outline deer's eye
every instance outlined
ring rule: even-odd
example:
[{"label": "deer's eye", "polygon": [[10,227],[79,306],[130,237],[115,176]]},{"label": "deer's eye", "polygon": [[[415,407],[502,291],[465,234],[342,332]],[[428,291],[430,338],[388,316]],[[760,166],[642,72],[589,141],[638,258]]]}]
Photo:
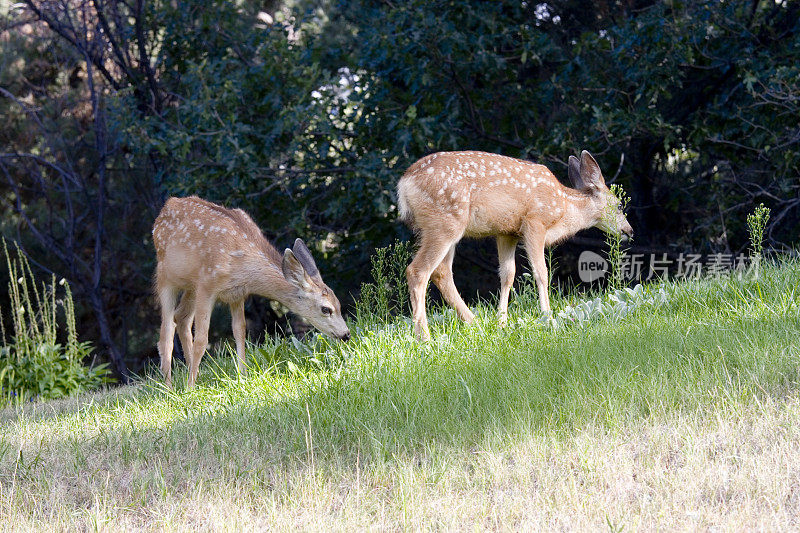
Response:
[{"label": "deer's eye", "polygon": [[322,306],[321,309],[322,314],[326,316],[331,316],[333,312],[333,309],[330,307],[326,306]]}]

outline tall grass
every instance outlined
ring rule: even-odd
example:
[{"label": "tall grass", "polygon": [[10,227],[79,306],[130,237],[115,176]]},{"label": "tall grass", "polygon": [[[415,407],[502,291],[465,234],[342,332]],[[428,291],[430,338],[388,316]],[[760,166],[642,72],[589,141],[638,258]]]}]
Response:
[{"label": "tall grass", "polygon": [[23,253],[17,247],[12,254],[3,239],[3,248],[10,279],[8,287],[11,307],[10,314],[14,331],[7,336],[0,316],[0,342],[0,402],[21,402],[30,399],[48,399],[57,398],[95,388],[106,381],[107,371],[105,363],[90,368],[83,365],[92,351],[90,343],[78,341],[74,315],[75,309],[69,285],[64,278],[57,282],[55,276],[51,276],[49,283],[37,284],[29,263]]},{"label": "tall grass", "polygon": [[[643,287],[633,307],[626,314],[600,313],[595,319],[562,321],[556,329],[538,315],[535,292],[523,289],[510,306],[509,327],[499,330],[493,308],[479,305],[474,325],[463,324],[448,307],[440,309],[431,323],[433,343],[421,344],[414,340],[409,325],[401,317],[379,328],[366,329],[349,343],[335,343],[321,336],[294,346],[291,341],[273,341],[250,352],[253,379],[239,380],[228,356],[215,358],[216,371],[205,373],[199,391],[177,394],[197,408],[204,403],[210,387],[216,394],[231,395],[248,404],[259,404],[297,418],[300,430],[309,404],[313,423],[323,435],[317,445],[331,452],[355,443],[340,431],[343,426],[375,433],[390,454],[411,449],[440,434],[466,443],[473,442],[489,428],[574,428],[592,421],[617,425],[652,414],[716,404],[722,398],[732,402],[760,396],[766,391],[777,391],[796,379],[800,353],[794,339],[798,331],[798,262],[789,259],[780,266],[767,266],[758,287],[754,280],[727,278],[665,283]],[[579,299],[557,300],[555,312],[582,304]],[[304,446],[303,433],[297,433],[297,444]]]}]

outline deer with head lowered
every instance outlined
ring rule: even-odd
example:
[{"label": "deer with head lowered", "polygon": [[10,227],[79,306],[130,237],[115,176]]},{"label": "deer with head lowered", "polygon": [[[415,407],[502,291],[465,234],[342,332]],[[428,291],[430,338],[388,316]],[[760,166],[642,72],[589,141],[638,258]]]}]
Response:
[{"label": "deer with head lowered", "polygon": [[215,301],[220,300],[230,306],[239,370],[244,370],[246,326],[243,306],[248,295],[256,294],[279,302],[329,336],[344,340],[349,339],[349,330],[342,316],[340,303],[333,292],[323,281],[311,254],[301,239],[296,240],[292,249],[287,248],[282,255],[268,241],[251,218],[241,209],[228,209],[196,197],[169,198],[154,223],[153,238],[157,254],[155,287],[161,308],[161,327],[158,345],[161,361],[161,368],[167,384],[171,384],[171,366],[174,334],[176,327],[189,369],[188,386],[192,387],[196,381],[200,362],[207,346],[210,316]]},{"label": "deer with head lowered", "polygon": [[461,319],[470,322],[475,318],[457,291],[453,280],[452,265],[456,244],[464,237],[496,237],[501,285],[498,314],[501,326],[506,325],[509,294],[515,275],[515,252],[518,242],[522,240],[532,267],[542,312],[549,313],[548,276],[544,253],[546,247],[569,237],[585,228],[598,227],[607,232],[632,236],[633,231],[619,205],[619,201],[606,185],[598,164],[589,152],[583,151],[580,159],[570,155],[567,172],[574,189],[563,186],[546,166],[495,154],[469,151],[433,153],[415,162],[404,174],[397,185],[399,217],[417,232],[419,248],[406,271],[411,301],[414,333],[419,340],[430,340],[425,308],[427,284],[431,277],[446,302],[454,308]]}]

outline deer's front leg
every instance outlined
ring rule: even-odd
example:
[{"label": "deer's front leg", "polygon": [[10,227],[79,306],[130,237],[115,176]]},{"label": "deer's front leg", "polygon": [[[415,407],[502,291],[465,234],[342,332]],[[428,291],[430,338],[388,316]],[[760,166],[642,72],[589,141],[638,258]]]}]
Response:
[{"label": "deer's front leg", "polygon": [[498,236],[496,240],[498,253],[499,267],[499,272],[501,284],[498,312],[498,320],[501,328],[506,326],[508,321],[507,312],[510,291],[515,277],[515,254],[518,238],[511,236]]},{"label": "deer's front leg", "polygon": [[548,290],[548,273],[544,255],[545,241],[545,232],[544,228],[537,225],[527,226],[524,235],[524,241],[526,250],[533,272],[537,287],[540,305],[542,312],[547,313],[551,313]]}]

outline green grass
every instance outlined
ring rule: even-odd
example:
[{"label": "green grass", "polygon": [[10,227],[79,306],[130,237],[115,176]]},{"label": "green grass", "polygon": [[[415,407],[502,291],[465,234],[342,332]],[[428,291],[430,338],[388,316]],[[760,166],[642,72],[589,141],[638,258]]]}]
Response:
[{"label": "green grass", "polygon": [[[308,529],[525,528],[792,528],[800,509],[800,458],[795,451],[800,440],[798,381],[800,365],[800,262],[787,259],[778,265],[765,265],[759,280],[718,279],[663,284],[667,302],[646,304],[621,319],[599,319],[555,329],[541,325],[533,291],[526,287],[509,308],[509,328],[498,330],[492,308],[479,306],[475,324],[462,324],[447,310],[431,323],[432,342],[421,346],[412,339],[409,324],[359,325],[359,334],[347,344],[318,339],[302,346],[282,341],[249,348],[249,374],[238,378],[229,348],[203,362],[197,389],[184,391],[185,369],[177,369],[176,391],[164,390],[157,375],[135,386],[68,400],[0,411],[0,523],[24,529],[75,527],[93,529]],[[556,312],[576,299],[552,301]]]}]

